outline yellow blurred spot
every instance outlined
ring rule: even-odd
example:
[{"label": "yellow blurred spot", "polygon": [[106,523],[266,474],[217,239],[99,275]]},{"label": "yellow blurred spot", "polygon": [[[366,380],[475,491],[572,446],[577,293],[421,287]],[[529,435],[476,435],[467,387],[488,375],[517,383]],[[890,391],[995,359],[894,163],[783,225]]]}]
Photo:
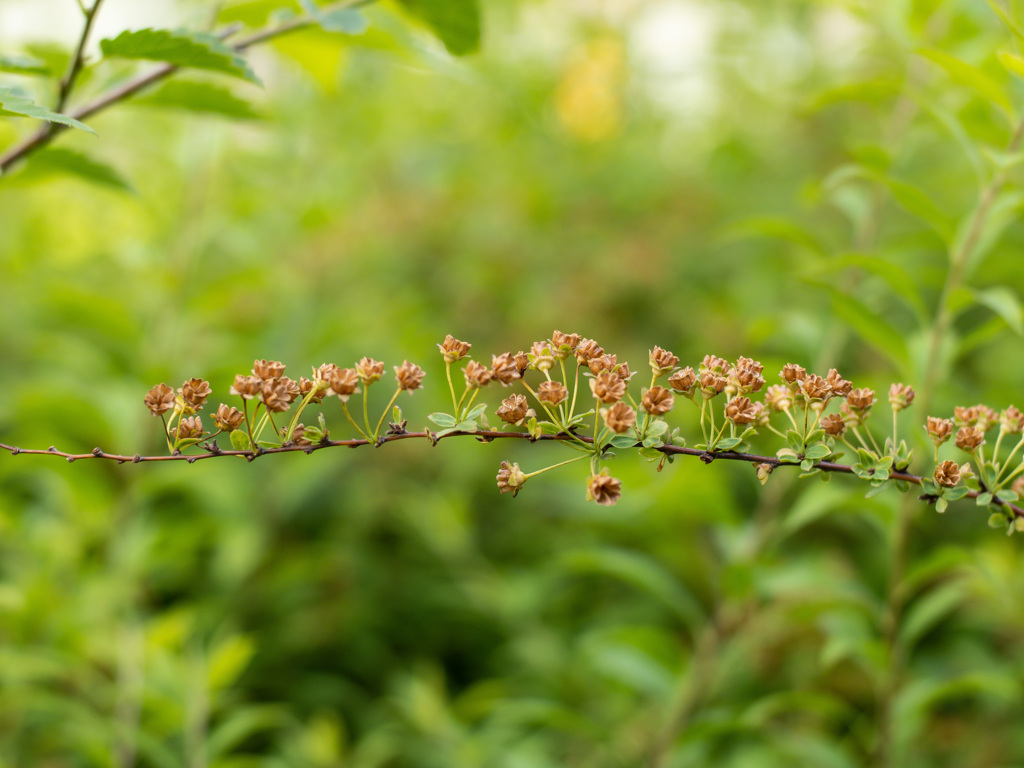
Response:
[{"label": "yellow blurred spot", "polygon": [[625,64],[621,41],[610,39],[588,41],[572,55],[566,66],[555,95],[555,109],[562,127],[575,137],[587,141],[601,141],[614,135],[619,131],[622,120],[622,88]]}]

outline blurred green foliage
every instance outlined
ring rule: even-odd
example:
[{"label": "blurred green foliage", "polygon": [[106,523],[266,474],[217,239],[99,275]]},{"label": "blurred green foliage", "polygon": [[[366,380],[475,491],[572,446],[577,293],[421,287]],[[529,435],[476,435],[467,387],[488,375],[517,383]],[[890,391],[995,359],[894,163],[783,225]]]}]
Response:
[{"label": "blurred green foliage", "polygon": [[[1014,65],[1019,40],[987,3],[650,0],[585,4],[485,1],[481,54],[455,61],[391,6],[368,5],[362,36],[309,29],[255,50],[251,65],[266,87],[196,75],[90,119],[99,137],[69,134],[0,182],[4,301],[0,302],[0,439],[16,446],[159,453],[163,443],[141,399],[153,383],[204,376],[220,397],[254,357],[284,360],[295,377],[325,360],[348,365],[366,353],[395,365],[406,357],[428,368],[427,389],[403,405],[415,427],[444,400],[443,367],[434,346],[447,332],[474,343],[474,354],[519,350],[559,329],[592,337],[639,369],[656,343],[694,364],[706,353],[839,369],[859,387],[922,382],[936,312],[949,306],[929,414],[980,401],[1000,409],[1017,398],[1022,377],[1019,154],[1006,152],[1024,96]],[[728,766],[1006,766],[1024,764],[1024,584],[1019,541],[985,529],[983,511],[961,501],[941,517],[892,492],[865,501],[848,481],[799,483],[779,472],[763,490],[748,467],[679,460],[662,472],[624,457],[614,463],[626,493],[614,509],[584,503],[585,469],[545,473],[513,501],[493,487],[498,461],[511,458],[531,469],[562,457],[553,447],[452,441],[238,461],[133,465],[0,456],[0,766]],[[950,259],[984,185],[1002,168],[1009,179],[960,288],[942,297]],[[82,92],[93,95],[128,71],[104,61],[82,72]],[[222,17],[260,24],[279,2],[227,6]],[[47,99],[35,75],[6,73],[3,80]],[[25,46],[19,54],[64,66],[51,47]],[[1,120],[2,147],[34,127]],[[1001,3],[1006,18],[1024,24],[1014,3]],[[898,520],[913,514],[905,542]]]}]

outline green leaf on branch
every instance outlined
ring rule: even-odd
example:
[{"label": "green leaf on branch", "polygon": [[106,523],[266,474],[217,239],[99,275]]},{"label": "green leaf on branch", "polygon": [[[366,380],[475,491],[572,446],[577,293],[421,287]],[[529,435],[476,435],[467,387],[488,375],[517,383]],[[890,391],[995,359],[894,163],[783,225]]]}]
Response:
[{"label": "green leaf on branch", "polygon": [[234,76],[259,84],[259,80],[249,67],[245,59],[234,49],[212,35],[181,30],[170,30],[149,28],[136,31],[125,31],[116,37],[102,40],[99,45],[104,56],[165,62],[176,66],[206,70]]},{"label": "green leaf on branch", "polygon": [[716,450],[725,451],[731,450],[742,443],[743,439],[740,437],[731,437],[720,440],[716,445]]},{"label": "green leaf on branch", "polygon": [[477,0],[401,0],[403,5],[413,14],[425,22],[437,35],[450,53],[459,56],[469,54],[478,50],[481,36],[481,20]]},{"label": "green leaf on branch", "polygon": [[644,437],[656,437],[665,434],[668,430],[668,425],[666,421],[656,419],[650,423],[644,432]]},{"label": "green leaf on branch", "polygon": [[806,459],[819,460],[831,455],[831,448],[827,445],[823,443],[817,443],[808,447],[804,454]]},{"label": "green leaf on branch", "polygon": [[1001,489],[995,493],[995,497],[1000,501],[1006,503],[1011,503],[1018,500],[1019,496],[1015,491],[1008,489]]},{"label": "green leaf on branch", "polygon": [[0,88],[0,117],[27,117],[64,125],[95,134],[95,131],[88,126],[70,117],[52,111],[20,95],[11,88]]},{"label": "green leaf on branch", "polygon": [[798,463],[800,460],[798,452],[788,448],[782,448],[776,453],[776,457],[783,463]]},{"label": "green leaf on branch", "polygon": [[943,490],[942,495],[943,498],[949,501],[955,501],[967,495],[971,490],[965,486],[959,486],[957,487]]},{"label": "green leaf on branch", "polygon": [[[653,447],[645,447],[638,450],[639,455],[649,461],[659,460],[665,458],[665,454]],[[672,460],[670,456],[668,460]]]},{"label": "green leaf on branch", "polygon": [[454,427],[457,423],[457,419],[450,414],[439,412],[431,413],[427,418],[433,423],[443,428],[449,428]]},{"label": "green leaf on branch", "polygon": [[941,497],[935,500],[935,506],[936,512],[940,513],[944,513],[948,506],[949,502],[946,497]]},{"label": "green leaf on branch", "polygon": [[235,96],[230,90],[210,83],[181,80],[170,80],[156,90],[144,97],[134,99],[131,104],[162,108],[175,109],[239,119],[259,119],[263,117],[248,102]]},{"label": "green leaf on branch", "polygon": [[988,492],[979,494],[976,498],[976,504],[979,506],[987,506],[992,502],[993,498],[993,494]]},{"label": "green leaf on branch", "polygon": [[251,443],[248,435],[244,432],[240,430],[235,430],[230,433],[230,441],[232,446],[235,450],[242,451],[251,450]]},{"label": "green leaf on branch", "polygon": [[1009,98],[1000,86],[993,80],[976,68],[939,50],[931,49],[920,49],[916,52],[923,57],[942,67],[953,81],[972,90],[983,99],[1001,108],[1008,115],[1012,114],[1012,105]]},{"label": "green leaf on branch", "polygon": [[0,54],[0,71],[18,74],[29,75],[50,75],[50,70],[45,60],[24,54]]},{"label": "green leaf on branch", "polygon": [[481,403],[473,407],[466,415],[466,419],[476,419],[483,414],[487,407],[487,404]]},{"label": "green leaf on branch", "polygon": [[133,187],[113,168],[84,154],[68,149],[56,147],[48,147],[31,156],[23,177],[46,176],[55,173],[70,174],[88,182],[131,193],[135,193]]},{"label": "green leaf on branch", "polygon": [[635,436],[629,435],[617,435],[609,440],[609,445],[615,448],[627,448],[635,446],[637,443]]}]

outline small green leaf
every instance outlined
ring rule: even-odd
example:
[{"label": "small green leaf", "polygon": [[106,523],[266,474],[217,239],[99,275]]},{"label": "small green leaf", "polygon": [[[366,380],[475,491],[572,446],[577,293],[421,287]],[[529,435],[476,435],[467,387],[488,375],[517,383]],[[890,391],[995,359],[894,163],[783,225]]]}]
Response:
[{"label": "small green leaf", "polygon": [[265,449],[276,448],[280,447],[279,443],[271,441],[257,440],[257,445]]},{"label": "small green leaf", "polygon": [[942,493],[943,498],[944,498],[951,502],[959,499],[965,496],[969,493],[969,489],[965,486],[957,486],[959,487],[944,489]]},{"label": "small green leaf", "polygon": [[608,442],[612,447],[619,448],[627,448],[635,446],[637,443],[635,436],[629,435],[617,435]]},{"label": "small green leaf", "polygon": [[666,433],[668,429],[668,423],[662,420],[653,420],[648,426],[644,433],[646,437],[654,437],[662,435]]},{"label": "small green leaf", "polygon": [[919,49],[917,53],[943,68],[954,82],[971,89],[978,95],[987,101],[1002,108],[1008,115],[1012,113],[1012,105],[1006,94],[998,84],[978,69],[943,52],[935,49]]},{"label": "small green leaf", "polygon": [[480,14],[477,0],[400,0],[410,11],[428,24],[438,36],[450,53],[458,56],[475,52],[479,47],[481,32]]},{"label": "small green leaf", "polygon": [[478,425],[476,421],[471,419],[467,419],[460,422],[455,425],[455,431],[468,432],[474,432],[478,430]]},{"label": "small green leaf", "polygon": [[888,483],[884,482],[880,482],[876,484],[873,484],[871,489],[865,494],[865,498],[871,498],[883,492],[887,487]]},{"label": "small green leaf", "polygon": [[807,472],[813,469],[815,465],[814,461],[810,459],[805,459],[800,462],[801,469]]},{"label": "small green leaf", "polygon": [[473,407],[466,415],[466,419],[474,419],[478,417],[486,410],[487,406],[484,402]]},{"label": "small green leaf", "polygon": [[742,437],[731,437],[720,440],[716,445],[716,450],[725,451],[731,450],[740,444],[742,441]]},{"label": "small green leaf", "polygon": [[815,460],[823,459],[831,454],[831,450],[829,446],[822,443],[817,443],[817,444],[809,446],[805,453],[805,458]]},{"label": "small green leaf", "polygon": [[938,513],[945,513],[949,503],[946,497],[939,497],[935,502],[935,508]]},{"label": "small green leaf", "polygon": [[64,115],[56,113],[20,95],[10,88],[0,88],[0,117],[28,117],[61,124],[95,134],[95,131],[83,123]]},{"label": "small green leaf", "polygon": [[799,463],[799,455],[796,451],[786,448],[782,448],[776,453],[776,457],[783,463]]},{"label": "small green leaf", "polygon": [[238,119],[258,119],[262,117],[248,102],[238,98],[230,90],[211,83],[175,79],[170,80],[148,95],[132,100],[130,104],[152,107],[174,109]]},{"label": "small green leaf", "polygon": [[1005,514],[1001,512],[996,512],[991,514],[988,520],[988,527],[997,529],[1007,527],[1007,518]]},{"label": "small green leaf", "polygon": [[251,444],[248,435],[244,432],[240,430],[235,430],[230,433],[230,441],[232,446],[235,450],[242,451],[251,450]]},{"label": "small green leaf", "polygon": [[794,430],[788,430],[786,434],[787,443],[790,449],[792,449],[795,453],[799,453],[802,449],[804,444],[802,436]]},{"label": "small green leaf", "polygon": [[0,71],[18,74],[29,75],[50,75],[50,70],[45,61],[25,54],[0,54]]},{"label": "small green leaf", "polygon": [[427,417],[430,421],[439,426],[445,428],[450,428],[455,426],[457,422],[456,418],[450,414],[440,412],[436,412],[431,414]]},{"label": "small green leaf", "polygon": [[986,506],[991,503],[993,498],[993,493],[985,492],[978,495],[975,501],[978,506]]},{"label": "small green leaf", "polygon": [[658,460],[665,457],[665,454],[664,454],[655,448],[651,447],[645,447],[638,450],[639,455],[650,461]]},{"label": "small green leaf", "polygon": [[1010,489],[1001,489],[994,494],[996,498],[1003,502],[1010,503],[1017,501],[1019,496],[1016,492]]},{"label": "small green leaf", "polygon": [[22,178],[31,178],[35,176],[49,176],[53,174],[63,174],[72,175],[89,182],[134,194],[134,189],[115,169],[84,154],[60,147],[48,147],[31,156]]},{"label": "small green leaf", "polygon": [[239,77],[255,83],[260,82],[239,52],[212,35],[190,31],[146,28],[138,31],[124,31],[115,38],[104,39],[99,43],[103,56],[166,62],[176,66],[207,70]]}]

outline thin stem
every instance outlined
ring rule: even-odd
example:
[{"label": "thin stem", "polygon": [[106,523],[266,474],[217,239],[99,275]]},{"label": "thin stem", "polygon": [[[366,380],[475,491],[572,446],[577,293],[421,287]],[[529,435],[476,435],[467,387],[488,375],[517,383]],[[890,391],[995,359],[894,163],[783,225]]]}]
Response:
[{"label": "thin stem", "polygon": [[[1014,447],[1004,463],[1000,472],[1000,475],[1009,467],[1013,459],[1024,444],[1024,434],[1021,439]],[[1005,479],[1007,480],[1001,482],[999,477],[997,477],[996,482],[1001,484],[1010,480],[1010,476]]]},{"label": "thin stem", "polygon": [[453,417],[457,418],[458,405],[456,399],[454,387],[451,374],[452,363],[446,360],[446,376],[453,404]]},{"label": "thin stem", "polygon": [[285,443],[291,440],[299,418],[302,412],[319,392],[314,381],[314,386],[301,402],[297,408],[295,413],[290,421],[285,439]]},{"label": "thin stem", "polygon": [[342,401],[342,408],[346,417],[351,424],[362,437],[369,442],[370,439],[367,433],[362,430],[352,417],[345,401]]},{"label": "thin stem", "polygon": [[590,457],[587,455],[581,455],[565,461],[525,474],[527,479],[551,470],[560,467],[585,459]]},{"label": "thin stem", "polygon": [[362,393],[362,398],[363,418],[365,426],[365,434],[367,435],[371,434],[371,429],[369,425],[368,408],[368,397],[370,384],[368,382],[364,382]]},{"label": "thin stem", "polygon": [[402,391],[402,387],[399,386],[383,411],[376,427],[373,433],[373,438],[375,442],[379,436],[379,432],[388,413]]},{"label": "thin stem", "polygon": [[[75,82],[84,62],[84,52],[92,26],[103,0],[95,0],[91,10],[84,11],[85,19],[82,31],[75,51],[69,63],[68,69],[61,82],[57,100],[54,109],[56,113],[61,113],[66,105],[73,89]],[[48,126],[55,126],[53,122]]]}]

